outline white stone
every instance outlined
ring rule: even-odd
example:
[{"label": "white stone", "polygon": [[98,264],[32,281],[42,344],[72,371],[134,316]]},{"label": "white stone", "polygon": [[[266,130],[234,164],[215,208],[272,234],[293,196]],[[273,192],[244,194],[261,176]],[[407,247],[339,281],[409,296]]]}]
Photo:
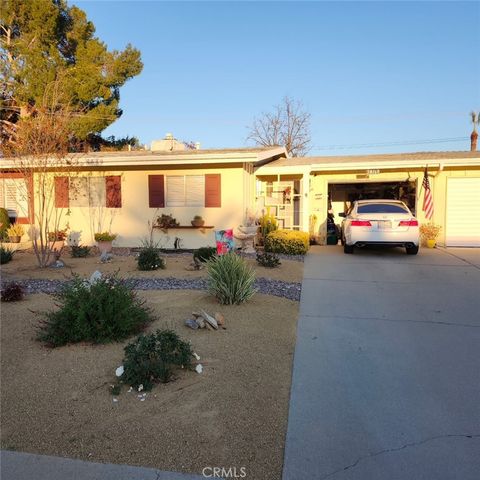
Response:
[{"label": "white stone", "polygon": [[115,373],[117,377],[121,377],[123,375],[124,371],[124,366],[123,365],[119,366],[116,370]]},{"label": "white stone", "polygon": [[203,366],[201,364],[197,364],[195,368],[195,371],[200,374],[203,372]]},{"label": "white stone", "polygon": [[200,360],[200,356],[196,353],[194,351],[193,355],[197,361]]},{"label": "white stone", "polygon": [[96,283],[102,278],[102,273],[98,270],[94,272],[93,273],[90,278],[89,283],[92,285]]}]

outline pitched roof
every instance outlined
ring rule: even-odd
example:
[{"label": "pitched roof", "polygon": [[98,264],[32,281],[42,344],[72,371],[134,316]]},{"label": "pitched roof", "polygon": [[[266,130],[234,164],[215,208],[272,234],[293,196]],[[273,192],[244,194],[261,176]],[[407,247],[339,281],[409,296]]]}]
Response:
[{"label": "pitched roof", "polygon": [[343,169],[357,165],[364,166],[381,166],[386,167],[395,165],[404,166],[434,164],[444,163],[445,164],[480,164],[480,152],[472,152],[425,152],[403,153],[364,155],[333,156],[317,157],[304,157],[282,158],[269,163],[262,168],[265,169],[273,169],[281,167],[309,167],[313,170],[318,169],[330,170],[338,167]]}]

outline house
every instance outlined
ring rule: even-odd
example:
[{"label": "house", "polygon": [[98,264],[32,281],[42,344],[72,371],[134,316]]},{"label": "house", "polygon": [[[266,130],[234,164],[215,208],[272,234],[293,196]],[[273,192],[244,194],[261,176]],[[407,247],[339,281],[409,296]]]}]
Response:
[{"label": "house", "polygon": [[[148,222],[154,223],[160,214],[171,214],[179,222],[179,227],[166,230],[155,229],[154,238],[164,248],[172,248],[176,239],[183,248],[195,248],[214,244],[214,230],[234,228],[242,223],[247,207],[252,207],[255,169],[266,163],[287,155],[284,147],[225,149],[217,150],[183,149],[177,145],[173,138],[165,138],[165,145],[174,147],[166,149],[156,144],[154,150],[142,151],[100,152],[71,155],[72,172],[52,170],[52,207],[62,214],[60,228],[68,224],[70,232],[76,232],[83,244],[93,244],[95,232],[109,231],[119,235],[113,246],[124,247],[138,247],[149,234]],[[39,192],[26,193],[30,183],[15,171],[13,161],[0,157],[0,205],[8,209],[12,217],[16,217],[18,222],[28,224],[38,208],[39,200],[28,203],[29,198],[35,197]],[[190,221],[197,215],[202,216],[206,222],[204,228],[194,228]]]},{"label": "house", "polygon": [[[423,194],[422,180],[427,167],[434,200],[434,222],[443,226],[439,243],[449,246],[480,246],[480,152],[435,152],[377,155],[288,158],[284,147],[211,150],[172,148],[171,150],[91,153],[78,155],[74,174],[67,176],[59,172],[53,172],[55,185],[53,203],[63,214],[63,224],[68,223],[71,231],[80,232],[82,244],[93,244],[95,232],[108,231],[117,233],[116,247],[136,247],[148,234],[148,224],[162,214],[172,214],[180,225],[165,232],[157,229],[154,237],[164,247],[171,248],[176,238],[185,249],[214,244],[214,230],[234,228],[241,224],[247,208],[257,212],[268,209],[277,217],[281,227],[308,231],[324,244],[326,240],[326,219],[329,211],[335,214],[336,222],[340,223],[339,213],[344,211],[353,200],[360,198],[399,198],[406,202],[422,223],[426,221],[422,208]],[[5,206],[23,223],[28,223],[35,208],[21,192],[26,183],[6,159],[0,159],[0,206]],[[202,216],[207,224],[202,228],[192,228],[191,221],[196,214]]]}]

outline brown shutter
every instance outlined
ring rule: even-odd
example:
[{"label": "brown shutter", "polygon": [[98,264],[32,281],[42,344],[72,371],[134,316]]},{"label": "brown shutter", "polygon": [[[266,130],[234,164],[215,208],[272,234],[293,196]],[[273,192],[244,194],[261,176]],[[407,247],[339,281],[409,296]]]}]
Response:
[{"label": "brown shutter", "polygon": [[221,207],[221,174],[205,174],[205,207]]},{"label": "brown shutter", "polygon": [[148,175],[149,197],[149,208],[165,208],[164,187],[164,175]]},{"label": "brown shutter", "polygon": [[122,208],[121,183],[121,176],[106,176],[106,208]]},{"label": "brown shutter", "polygon": [[54,180],[55,208],[69,208],[69,177],[55,177]]}]

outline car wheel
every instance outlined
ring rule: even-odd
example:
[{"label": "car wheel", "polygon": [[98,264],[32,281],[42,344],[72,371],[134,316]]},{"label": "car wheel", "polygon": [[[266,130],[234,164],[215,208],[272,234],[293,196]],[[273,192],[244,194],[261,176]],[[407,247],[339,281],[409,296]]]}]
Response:
[{"label": "car wheel", "polygon": [[349,245],[345,243],[344,242],[343,248],[344,246],[344,253],[347,254],[353,254],[354,252],[354,247],[353,245]]},{"label": "car wheel", "polygon": [[416,246],[410,247],[406,247],[406,253],[410,255],[416,255],[418,253],[419,249],[418,245]]}]

